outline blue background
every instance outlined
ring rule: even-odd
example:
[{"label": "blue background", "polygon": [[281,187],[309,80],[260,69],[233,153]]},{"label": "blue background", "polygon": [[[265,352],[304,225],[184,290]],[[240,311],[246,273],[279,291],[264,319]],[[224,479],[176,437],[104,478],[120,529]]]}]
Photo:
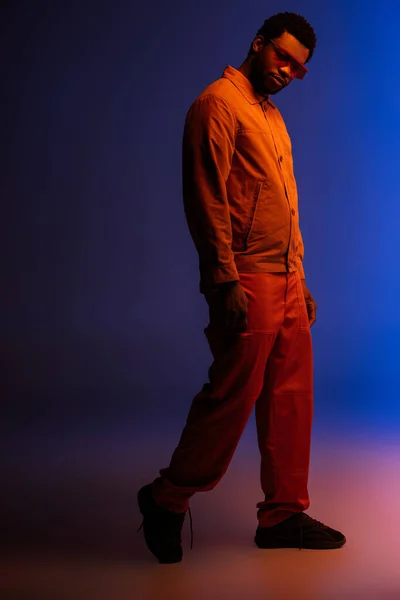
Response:
[{"label": "blue background", "polygon": [[39,431],[142,430],[167,427],[178,437],[192,399],[206,379],[210,355],[203,332],[207,319],[206,303],[198,291],[197,256],[185,224],[181,197],[181,138],[186,111],[197,95],[221,74],[227,63],[238,68],[264,19],[282,9],[302,13],[315,28],[319,43],[307,77],[275,97],[292,138],[299,193],[307,282],[318,304],[318,320],[313,329],[315,357],[315,425],[318,432],[386,433],[399,431],[399,263],[399,155],[397,133],[400,123],[397,38],[400,22],[400,9],[391,2],[363,2],[361,6],[342,1],[234,2],[206,0],[196,5],[182,1],[135,4],[124,1],[71,1],[4,2],[0,28],[2,99],[2,275],[3,431],[12,435]]}]

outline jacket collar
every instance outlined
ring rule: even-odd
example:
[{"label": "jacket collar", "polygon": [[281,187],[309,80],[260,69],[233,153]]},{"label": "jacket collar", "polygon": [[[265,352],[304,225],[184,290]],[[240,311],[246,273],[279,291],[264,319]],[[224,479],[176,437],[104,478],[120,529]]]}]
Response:
[{"label": "jacket collar", "polygon": [[224,70],[222,77],[230,80],[241,93],[250,104],[255,104],[267,101],[273,108],[277,108],[274,104],[269,98],[269,96],[262,97],[257,93],[252,85],[248,79],[238,70],[231,66],[227,66]]}]

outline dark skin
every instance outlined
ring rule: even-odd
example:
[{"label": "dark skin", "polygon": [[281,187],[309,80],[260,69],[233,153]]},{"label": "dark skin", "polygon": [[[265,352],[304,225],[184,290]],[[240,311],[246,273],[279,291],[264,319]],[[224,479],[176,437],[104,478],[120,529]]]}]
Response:
[{"label": "dark skin", "polygon": [[[253,53],[248,56],[238,69],[252,84],[257,93],[263,97],[276,94],[286,87],[293,81],[295,74],[295,63],[288,60],[286,64],[276,60],[275,46],[261,36],[256,36],[252,44]],[[210,312],[215,314],[219,321],[226,330],[240,332],[247,328],[247,312],[248,304],[247,297],[239,282],[230,282],[216,287],[213,291],[205,296],[210,307]],[[280,36],[273,39],[276,43],[303,64],[308,60],[309,50],[290,34],[285,32]],[[305,279],[302,279],[302,283],[310,327],[315,323],[317,306],[313,297],[307,287]]]},{"label": "dark skin", "polygon": [[[252,47],[253,53],[248,56],[238,69],[252,84],[255,89],[260,96],[274,95],[278,93],[293,81],[295,74],[293,67],[290,61],[283,63],[277,62],[276,57],[276,48],[268,40],[264,40],[264,36],[258,36],[253,40]],[[310,51],[298,41],[295,37],[285,31],[281,36],[273,39],[282,49],[289,51],[287,52],[297,58],[299,63],[304,64],[308,58]]]}]

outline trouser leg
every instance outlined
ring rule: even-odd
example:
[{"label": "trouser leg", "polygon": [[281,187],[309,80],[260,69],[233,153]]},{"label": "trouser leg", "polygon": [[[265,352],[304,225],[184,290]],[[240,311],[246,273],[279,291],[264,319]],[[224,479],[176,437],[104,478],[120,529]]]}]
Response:
[{"label": "trouser leg", "polygon": [[259,447],[261,455],[261,486],[264,493],[264,501],[257,504],[259,525],[263,527],[274,525],[294,513],[306,510],[309,505],[308,482],[313,406],[313,376],[312,345],[307,313],[300,277],[297,273],[287,275],[288,283],[284,319],[267,364],[262,392],[256,403],[256,419]]},{"label": "trouser leg", "polygon": [[169,467],[160,471],[160,477],[153,482],[153,492],[156,502],[173,512],[184,512],[188,507],[189,499],[195,492],[211,490],[223,476],[227,469],[255,403],[263,386],[265,369],[283,314],[286,277],[268,274],[241,274],[240,281],[248,299],[248,323],[246,331],[241,334],[229,334],[221,332],[217,323],[210,321],[210,325],[205,331],[214,360],[209,371],[209,381],[194,398],[179,443],[172,456]]}]

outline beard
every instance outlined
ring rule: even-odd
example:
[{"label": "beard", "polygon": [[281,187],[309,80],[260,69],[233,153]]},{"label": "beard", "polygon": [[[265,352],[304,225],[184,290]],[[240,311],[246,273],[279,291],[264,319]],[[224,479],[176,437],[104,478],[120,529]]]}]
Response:
[{"label": "beard", "polygon": [[271,95],[275,95],[283,90],[288,84],[282,80],[278,81],[275,77],[275,73],[269,73],[264,76],[262,82],[260,82],[260,86],[262,85],[265,94]]},{"label": "beard", "polygon": [[281,77],[272,71],[266,71],[264,66],[255,62],[253,62],[250,74],[250,80],[257,93],[262,96],[275,95],[287,87],[288,83],[284,82],[280,82],[273,78],[274,76]]}]

